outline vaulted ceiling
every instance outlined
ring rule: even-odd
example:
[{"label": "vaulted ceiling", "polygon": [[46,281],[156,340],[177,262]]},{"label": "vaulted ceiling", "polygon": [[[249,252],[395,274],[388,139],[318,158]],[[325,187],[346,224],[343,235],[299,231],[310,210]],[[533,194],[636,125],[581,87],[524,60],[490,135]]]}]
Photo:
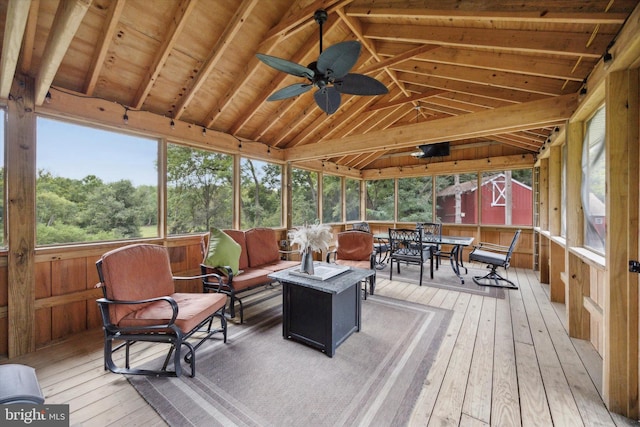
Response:
[{"label": "vaulted ceiling", "polygon": [[[36,105],[57,92],[118,103],[132,115],[139,110],[229,134],[242,141],[256,141],[286,152],[288,161],[321,160],[360,171],[418,164],[444,159],[420,160],[409,155],[421,143],[451,141],[451,157],[458,160],[535,154],[575,110],[583,83],[616,39],[616,35],[639,2],[635,0],[529,0],[525,1],[451,0],[298,0],[0,0],[0,12],[3,38],[0,74],[0,97],[8,98],[14,72],[30,75],[35,79]],[[272,92],[305,79],[274,70],[257,59],[256,52],[275,56],[306,66],[317,59],[320,52],[319,26],[312,18],[316,9],[326,9],[329,18],[323,27],[323,48],[348,40],[358,40],[362,46],[360,57],[352,72],[368,75],[384,83],[390,93],[377,96],[344,96],[337,112],[328,116],[316,105],[312,91],[281,101],[266,101]]]}]

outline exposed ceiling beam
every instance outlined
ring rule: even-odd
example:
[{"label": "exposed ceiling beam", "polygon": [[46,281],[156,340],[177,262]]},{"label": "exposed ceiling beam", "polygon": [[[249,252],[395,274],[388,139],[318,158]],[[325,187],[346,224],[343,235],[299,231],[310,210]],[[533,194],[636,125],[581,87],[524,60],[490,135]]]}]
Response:
[{"label": "exposed ceiling beam", "polygon": [[[140,84],[134,97],[133,108],[140,109],[144,103],[154,84],[157,78],[164,66],[172,50],[183,30],[189,17],[197,5],[198,0],[181,0],[176,8],[161,45],[157,48],[157,52],[148,70]],[[181,108],[177,112],[182,113]]]},{"label": "exposed ceiling beam", "polygon": [[241,30],[248,21],[249,16],[257,5],[259,0],[243,0],[233,17],[219,38],[216,44],[198,73],[192,85],[187,92],[182,97],[176,107],[175,116],[179,118],[186,109],[188,105],[195,97],[202,86],[224,56],[230,54],[231,41]]},{"label": "exposed ceiling beam", "polygon": [[595,12],[584,12],[577,8],[573,11],[565,13],[555,12],[548,12],[545,7],[537,11],[493,11],[463,10],[458,8],[454,10],[443,10],[416,8],[407,7],[399,8],[384,8],[348,7],[347,15],[356,17],[369,18],[391,18],[395,19],[402,18],[413,20],[430,19],[446,20],[451,22],[462,21],[503,22],[555,23],[564,24],[623,24],[627,14],[619,13]]},{"label": "exposed ceiling beam", "polygon": [[0,58],[0,98],[8,98],[17,66],[24,32],[29,14],[30,6],[30,1],[18,0],[10,0],[7,9],[7,15],[5,21],[4,35],[2,49],[2,54]]},{"label": "exposed ceiling beam", "polygon": [[31,0],[31,5],[22,44],[21,72],[25,74],[29,74],[34,53],[34,46],[37,29],[37,24],[40,4],[40,0]]},{"label": "exposed ceiling beam", "polygon": [[[104,64],[106,55],[115,33],[116,28],[125,5],[126,0],[115,0],[110,6],[107,15],[105,24],[97,42],[97,47],[94,52],[84,84],[83,93],[89,95],[93,95],[99,76]],[[141,106],[135,106],[136,109]]]},{"label": "exposed ceiling beam", "polygon": [[290,161],[297,161],[309,159],[319,159],[354,153],[410,147],[419,143],[434,143],[445,139],[451,141],[470,138],[487,136],[497,133],[504,133],[540,127],[569,118],[577,106],[577,94],[569,94],[505,107],[404,126],[368,133],[366,137],[354,136],[325,141],[321,144],[306,145],[285,150],[285,158]]},{"label": "exposed ceiling beam", "polygon": [[548,31],[501,30],[478,28],[467,28],[463,31],[455,27],[430,27],[411,25],[395,26],[391,27],[383,24],[371,24],[365,27],[365,36],[369,38],[412,43],[431,44],[477,48],[488,48],[499,49],[511,52],[551,54],[576,57],[582,56],[595,58],[599,58],[604,53],[607,41],[598,37],[587,47],[590,35],[579,33]]},{"label": "exposed ceiling beam", "polygon": [[71,0],[60,2],[46,44],[36,79],[35,88],[35,105],[41,105],[44,101],[45,97],[51,85],[64,56],[90,5],[92,0]]}]

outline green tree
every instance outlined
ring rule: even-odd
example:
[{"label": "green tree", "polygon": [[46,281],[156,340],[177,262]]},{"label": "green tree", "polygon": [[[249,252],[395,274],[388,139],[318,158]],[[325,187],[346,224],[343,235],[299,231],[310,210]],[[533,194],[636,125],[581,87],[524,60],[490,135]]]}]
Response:
[{"label": "green tree", "polygon": [[174,234],[206,231],[213,227],[228,227],[232,225],[233,187],[233,160],[232,156],[170,144],[167,148],[167,163],[168,205],[167,220],[169,233]]}]

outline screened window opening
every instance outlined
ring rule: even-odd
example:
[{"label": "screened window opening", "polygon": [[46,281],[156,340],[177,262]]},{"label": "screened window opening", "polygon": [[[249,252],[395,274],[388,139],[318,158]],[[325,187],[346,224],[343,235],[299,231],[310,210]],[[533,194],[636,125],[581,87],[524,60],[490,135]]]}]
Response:
[{"label": "screened window opening", "polygon": [[519,170],[491,171],[482,173],[481,190],[481,220],[482,224],[499,225],[512,225],[531,226],[533,221],[533,196],[532,169],[521,169]]},{"label": "screened window opening", "polygon": [[395,208],[394,193],[395,192],[393,179],[382,179],[384,180],[366,181],[366,220],[370,220],[393,221]]},{"label": "screened window opening", "polygon": [[336,223],[341,221],[342,217],[342,182],[340,177],[332,175],[323,175],[322,197],[323,202],[322,207],[323,212],[322,219],[322,223]]},{"label": "screened window opening", "polygon": [[44,245],[154,237],[158,237],[158,174],[157,170],[158,140],[115,132],[39,117],[37,121],[36,232],[38,245]]},{"label": "screened window opening", "polygon": [[436,176],[436,212],[438,221],[443,223],[460,224],[473,224],[477,223],[478,212],[477,177],[477,173],[469,173],[467,174],[461,174],[441,176]]},{"label": "screened window opening", "polygon": [[582,158],[582,198],[584,217],[584,245],[600,253],[604,253],[605,249],[606,225],[605,202],[606,181],[605,130],[606,122],[605,107],[601,107],[586,124]]},{"label": "screened window opening", "polygon": [[293,168],[292,171],[292,222],[294,226],[301,226],[307,224],[312,224],[319,221],[318,211],[318,173],[301,169]]},{"label": "screened window opening", "polygon": [[233,156],[168,143],[167,148],[167,229],[169,235],[203,232],[208,231],[211,227],[224,228],[231,228],[233,221]]},{"label": "screened window opening", "polygon": [[281,189],[282,179],[282,169],[280,165],[244,158],[240,161],[241,167],[241,225],[242,229],[257,227],[280,227],[282,223],[282,193]]},{"label": "screened window opening", "polygon": [[345,192],[346,214],[346,221],[357,221],[361,219],[360,211],[361,205],[361,198],[360,181],[355,179],[345,178]]},{"label": "screened window opening", "polygon": [[402,178],[398,180],[398,221],[403,222],[432,222],[433,214],[433,178],[429,176],[422,177]]}]

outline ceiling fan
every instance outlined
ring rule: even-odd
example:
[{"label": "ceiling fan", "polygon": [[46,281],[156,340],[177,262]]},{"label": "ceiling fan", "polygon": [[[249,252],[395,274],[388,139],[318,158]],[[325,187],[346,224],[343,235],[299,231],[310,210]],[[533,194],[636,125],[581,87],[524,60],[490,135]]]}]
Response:
[{"label": "ceiling fan", "polygon": [[327,114],[332,114],[339,108],[341,101],[341,94],[359,95],[368,96],[385,94],[389,91],[382,83],[375,79],[361,74],[349,73],[350,69],[356,64],[362,45],[357,41],[347,41],[339,43],[328,48],[323,52],[322,45],[322,27],[328,16],[325,10],[319,9],[314,14],[314,20],[319,24],[320,34],[320,54],[317,60],[305,67],[293,62],[272,56],[259,53],[255,55],[263,62],[274,69],[296,76],[305,78],[309,81],[305,83],[297,83],[278,90],[271,95],[267,100],[272,101],[280,100],[296,96],[306,92],[316,87],[314,98],[318,106]]}]

